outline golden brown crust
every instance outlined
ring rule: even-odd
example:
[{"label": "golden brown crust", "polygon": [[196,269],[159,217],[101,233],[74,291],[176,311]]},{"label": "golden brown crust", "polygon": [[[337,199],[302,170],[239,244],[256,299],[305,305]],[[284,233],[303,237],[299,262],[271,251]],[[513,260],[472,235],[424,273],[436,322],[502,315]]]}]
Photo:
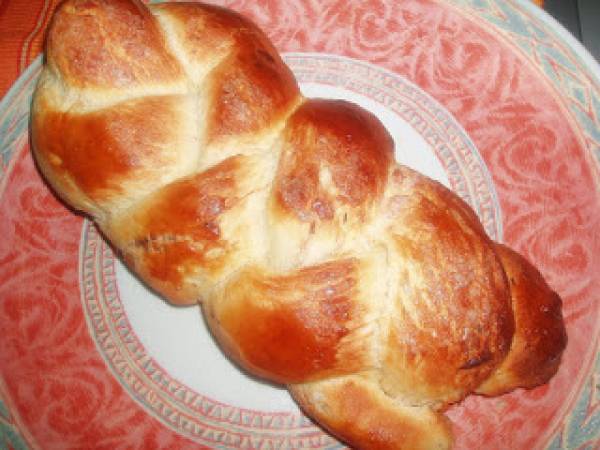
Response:
[{"label": "golden brown crust", "polygon": [[234,252],[233,245],[222,231],[222,217],[239,203],[245,193],[238,182],[241,177],[243,157],[232,157],[206,171],[171,183],[105,226],[105,232],[121,249],[127,263],[153,287],[172,301],[179,304],[195,304],[201,297],[196,278],[200,272],[206,276],[221,272]]},{"label": "golden brown crust", "polygon": [[366,376],[348,376],[299,385],[290,386],[291,393],[304,411],[353,448],[357,450],[438,450],[449,449],[452,444],[451,424],[443,415],[432,411],[428,408],[405,406],[385,395],[376,384]]},{"label": "golden brown crust", "polygon": [[558,370],[563,352],[567,343],[567,335],[562,316],[562,300],[548,285],[538,270],[534,267],[522,256],[504,245],[497,244],[496,248],[509,280],[516,328],[509,354],[487,381],[477,391],[487,395],[498,395],[519,388],[532,388],[548,382]]},{"label": "golden brown crust", "polygon": [[251,35],[242,36],[236,52],[232,55],[211,74],[213,111],[209,121],[209,142],[227,136],[257,132],[283,117],[296,102],[299,92],[292,74],[273,49],[264,46],[261,41]]},{"label": "golden brown crust", "polygon": [[405,199],[390,228],[395,274],[394,308],[385,346],[382,384],[386,390],[403,396],[415,404],[442,405],[462,399],[481,383],[503,359],[508,351],[514,329],[509,292],[505,275],[492,243],[486,236],[477,218],[462,200],[443,186],[411,171],[403,169],[397,189],[401,193],[405,184],[410,184],[410,197]]},{"label": "golden brown crust", "polygon": [[230,10],[198,3],[145,5],[137,0],[65,0],[53,20],[48,36],[47,59],[32,106],[32,144],[38,167],[61,198],[92,217],[132,270],[173,304],[201,303],[211,330],[226,353],[250,373],[287,385],[305,411],[338,437],[361,449],[393,449],[448,448],[451,444],[450,423],[437,411],[475,391],[490,395],[546,382],[556,372],[566,341],[560,298],[550,289],[539,272],[514,252],[490,241],[472,209],[442,185],[393,162],[393,141],[381,123],[371,114],[345,101],[303,99],[293,76],[264,34],[251,22]]},{"label": "golden brown crust", "polygon": [[207,122],[207,143],[229,136],[255,133],[281,119],[298,100],[299,90],[294,76],[261,30],[246,18],[230,10],[215,6],[200,4],[172,4],[156,5],[155,11],[173,22],[186,58],[192,62],[201,61],[210,68],[213,63],[219,63],[207,76],[206,90],[210,95]]},{"label": "golden brown crust", "polygon": [[174,81],[181,76],[181,69],[178,61],[166,51],[163,36],[148,9],[138,0],[69,0],[62,3],[55,14],[47,36],[46,56],[49,64],[69,85],[77,87],[131,87],[141,83]]},{"label": "golden brown crust", "polygon": [[[340,341],[350,333],[350,325],[355,315],[361,313],[357,309],[357,262],[352,260],[341,260],[302,269],[291,274],[266,277],[263,270],[248,270],[229,283],[218,302],[214,302],[213,315],[220,334],[227,334],[227,340],[235,345],[238,360],[253,372],[276,382],[285,383],[305,381],[340,368],[337,359],[337,352]],[[350,372],[358,368],[344,360],[343,370]]]},{"label": "golden brown crust", "polygon": [[179,95],[142,98],[121,102],[113,106],[86,113],[55,110],[39,99],[32,122],[32,137],[38,160],[44,159],[44,164],[50,166],[46,172],[58,186],[63,186],[67,179],[75,185],[79,194],[103,205],[116,197],[131,197],[132,185],[139,179],[149,188],[138,187],[144,191],[154,188],[149,184],[159,182],[169,168],[176,165],[180,155],[169,147],[186,132],[181,126],[165,127],[164,125],[180,115],[183,100]]},{"label": "golden brown crust", "polygon": [[381,197],[387,182],[389,168],[393,161],[393,143],[388,133],[372,114],[348,102],[330,100],[315,99],[304,102],[289,119],[283,137],[283,150],[274,187],[274,193],[277,204],[284,211],[305,222],[332,220],[335,212],[342,205],[365,208]]},{"label": "golden brown crust", "polygon": [[189,63],[193,65],[201,64],[203,61],[223,58],[231,49],[235,45],[236,33],[238,29],[257,29],[251,22],[233,11],[213,5],[198,3],[170,3],[166,2],[155,4],[150,6],[153,13],[161,19],[173,22],[175,37]]}]

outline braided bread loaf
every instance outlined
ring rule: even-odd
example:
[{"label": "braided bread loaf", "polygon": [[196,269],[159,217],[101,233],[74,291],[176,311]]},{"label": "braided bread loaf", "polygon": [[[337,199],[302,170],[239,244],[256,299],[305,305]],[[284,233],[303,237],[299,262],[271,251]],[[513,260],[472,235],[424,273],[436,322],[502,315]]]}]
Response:
[{"label": "braided bread loaf", "polygon": [[147,7],[137,0],[67,0],[57,10],[47,36],[46,61],[34,99],[31,124],[33,149],[40,171],[65,203],[90,216],[134,272],[172,304],[201,304],[208,324],[224,351],[250,373],[286,385],[305,412],[341,439],[358,448],[448,448],[452,442],[450,425],[441,411],[472,393],[494,395],[547,382],[557,370],[566,341],[559,298],[547,285],[538,271],[519,255],[488,238],[471,208],[441,185],[395,162],[391,136],[373,115],[348,102],[302,98],[295,79],[267,38],[253,23],[228,10],[201,4],[158,4]]}]

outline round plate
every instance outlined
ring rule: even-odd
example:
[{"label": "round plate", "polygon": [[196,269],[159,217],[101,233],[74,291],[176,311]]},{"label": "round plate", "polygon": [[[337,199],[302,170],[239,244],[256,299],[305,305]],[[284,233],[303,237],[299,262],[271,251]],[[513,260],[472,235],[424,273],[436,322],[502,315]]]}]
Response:
[{"label": "round plate", "polygon": [[[510,244],[534,263],[563,298],[569,343],[559,372],[548,385],[491,399],[473,396],[446,412],[455,424],[456,448],[519,449],[597,448],[600,443],[599,360],[600,308],[600,68],[572,37],[542,11],[526,2],[497,0],[405,1],[329,1],[323,2],[242,0],[221,2],[253,18],[275,42],[296,75],[306,95],[349,99],[376,113],[390,131],[397,145],[396,159],[446,184],[473,206],[491,237]],[[223,356],[206,330],[198,307],[174,308],[152,294],[124,268],[90,222],[73,213],[54,197],[38,174],[29,152],[28,129],[29,103],[42,62],[39,58],[21,77],[0,104],[0,321],[0,439],[15,448],[344,448],[302,415],[285,390],[246,376]]]}]

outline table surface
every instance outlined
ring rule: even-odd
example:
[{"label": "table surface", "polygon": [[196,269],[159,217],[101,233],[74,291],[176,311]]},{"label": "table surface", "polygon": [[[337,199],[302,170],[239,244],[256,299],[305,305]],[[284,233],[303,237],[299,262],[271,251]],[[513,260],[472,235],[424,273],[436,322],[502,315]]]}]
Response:
[{"label": "table surface", "polygon": [[578,39],[582,42],[587,49],[593,54],[596,60],[600,60],[600,0],[545,0],[544,4],[544,8],[574,35]]}]

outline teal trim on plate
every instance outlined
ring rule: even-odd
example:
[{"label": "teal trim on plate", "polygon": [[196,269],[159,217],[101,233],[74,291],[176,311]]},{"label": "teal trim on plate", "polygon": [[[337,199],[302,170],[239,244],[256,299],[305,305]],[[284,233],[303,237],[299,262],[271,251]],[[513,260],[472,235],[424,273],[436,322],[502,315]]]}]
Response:
[{"label": "teal trim on plate", "polygon": [[32,97],[36,83],[34,82],[41,68],[42,62],[42,58],[40,55],[22,74],[0,102],[0,185],[5,174],[7,166],[13,155],[14,151],[18,150],[15,145],[16,140],[28,132],[30,107]]},{"label": "teal trim on plate", "polygon": [[27,450],[28,447],[20,433],[13,421],[9,409],[0,398],[0,450]]}]

